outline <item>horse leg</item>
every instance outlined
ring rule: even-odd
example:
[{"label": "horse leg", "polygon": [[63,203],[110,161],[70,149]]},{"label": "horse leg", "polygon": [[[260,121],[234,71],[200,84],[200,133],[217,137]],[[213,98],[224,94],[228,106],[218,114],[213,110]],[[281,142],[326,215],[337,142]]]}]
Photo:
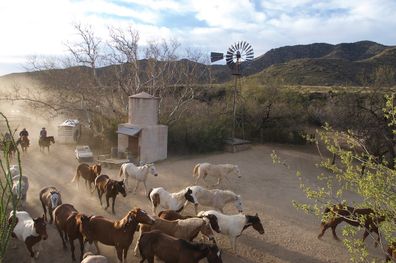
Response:
[{"label": "horse leg", "polygon": [[332,230],[333,238],[339,241],[340,239],[338,237],[336,233],[336,228],[338,224],[333,225],[331,226]]},{"label": "horse leg", "polygon": [[59,226],[56,224],[56,227],[61,238],[63,246],[64,249],[66,249],[67,245],[66,247],[66,243],[63,237],[63,234]]},{"label": "horse leg", "polygon": [[105,209],[107,209],[109,206],[109,201],[110,195],[109,197],[108,192],[106,192],[106,205],[107,205]]},{"label": "horse leg", "polygon": [[147,196],[147,190],[146,181],[143,181],[145,189],[145,196]]},{"label": "horse leg", "polygon": [[116,197],[115,195],[112,199],[112,213],[115,214],[114,208]]},{"label": "horse leg", "polygon": [[140,181],[138,180],[136,180],[137,182],[136,186],[134,190],[134,194],[138,193],[137,192],[138,187],[140,183]]},{"label": "horse leg", "polygon": [[326,230],[330,227],[330,224],[325,223],[321,223],[321,232],[318,236],[317,238],[320,239],[321,239],[321,238],[324,234]]},{"label": "horse leg", "polygon": [[100,205],[102,206],[102,201],[101,198],[102,200],[102,195],[100,190],[101,189],[97,188],[98,197],[100,201]]},{"label": "horse leg", "polygon": [[236,237],[230,237],[230,240],[233,252],[236,254]]},{"label": "horse leg", "polygon": [[120,262],[122,262],[122,259],[123,249],[119,247],[116,247],[116,250],[119,263]]},{"label": "horse leg", "polygon": [[80,246],[80,261],[84,260],[83,259],[84,250],[84,246],[83,237],[80,235],[78,238]]},{"label": "horse leg", "polygon": [[41,201],[44,212],[44,220],[47,221],[47,211],[46,206],[43,201]]},{"label": "horse leg", "polygon": [[52,207],[48,209],[49,215],[50,215],[50,219],[49,223],[52,224],[53,222],[53,211]]},{"label": "horse leg", "polygon": [[73,239],[69,237],[69,239],[70,247],[72,255],[72,260],[74,261],[76,260],[74,251],[75,251],[74,241]]},{"label": "horse leg", "polygon": [[123,252],[124,256],[123,254],[124,258],[123,256],[123,261],[126,262],[127,255],[129,247],[128,245],[128,247],[123,249]]},{"label": "horse leg", "polygon": [[97,254],[100,254],[100,250],[98,245],[98,241],[93,241],[97,251]]}]

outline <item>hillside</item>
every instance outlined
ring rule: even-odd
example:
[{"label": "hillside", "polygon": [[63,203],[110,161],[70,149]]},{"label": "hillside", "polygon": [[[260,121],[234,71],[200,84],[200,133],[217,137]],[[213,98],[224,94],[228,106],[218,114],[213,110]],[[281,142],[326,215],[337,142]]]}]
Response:
[{"label": "hillside", "polygon": [[[369,41],[360,41],[353,43],[343,43],[335,45],[323,43],[316,43],[304,45],[287,46],[273,49],[258,57],[250,63],[242,65],[242,73],[252,81],[257,81],[261,84],[277,79],[285,84],[296,85],[366,85],[374,82],[378,71],[387,68],[387,72],[396,72],[396,47],[383,45]],[[223,83],[232,80],[229,68],[225,65],[206,65],[182,59],[171,63],[167,65],[166,73],[171,82],[180,83],[180,69],[194,68],[194,82],[198,84],[215,83]],[[120,65],[112,65],[99,69],[98,73],[107,84],[111,86],[115,70]],[[142,82],[147,81],[147,74],[146,70],[149,66],[149,62],[141,59],[138,63],[141,70],[139,75]],[[41,74],[37,73],[27,73],[11,74],[0,78],[11,79],[16,77],[27,76],[34,77]],[[122,74],[128,76],[133,68],[125,64]],[[391,76],[387,81],[391,85],[396,84],[395,76]],[[155,65],[160,66],[165,62],[157,61]],[[210,77],[207,75],[210,70]]]}]

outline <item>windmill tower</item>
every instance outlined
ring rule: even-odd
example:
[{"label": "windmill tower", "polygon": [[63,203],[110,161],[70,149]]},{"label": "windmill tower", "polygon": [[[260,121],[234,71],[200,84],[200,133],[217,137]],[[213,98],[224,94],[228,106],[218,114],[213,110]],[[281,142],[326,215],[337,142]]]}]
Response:
[{"label": "windmill tower", "polygon": [[[247,144],[248,141],[235,138],[236,122],[238,84],[241,77],[241,70],[244,64],[252,61],[254,57],[254,53],[253,49],[251,45],[245,41],[239,41],[230,46],[227,51],[225,58],[226,62],[228,66],[231,70],[231,74],[234,75],[233,101],[233,109],[232,128],[231,137],[226,143],[233,146],[231,152],[235,152],[239,150],[236,145],[240,145]],[[225,54],[216,52],[211,52],[211,61],[212,63],[223,59]],[[243,146],[238,148],[244,148]]]}]

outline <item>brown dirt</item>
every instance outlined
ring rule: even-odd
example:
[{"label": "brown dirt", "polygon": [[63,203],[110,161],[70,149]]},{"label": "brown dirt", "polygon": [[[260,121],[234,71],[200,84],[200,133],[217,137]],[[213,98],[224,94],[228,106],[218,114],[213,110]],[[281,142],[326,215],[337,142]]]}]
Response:
[{"label": "brown dirt", "polygon": [[[316,168],[314,164],[319,162],[318,156],[310,146],[261,145],[240,153],[216,153],[208,155],[170,157],[165,161],[157,163],[158,177],[148,177],[148,187],[164,186],[168,191],[178,191],[192,183],[192,169],[197,162],[230,163],[239,165],[243,178],[232,178],[223,182],[222,188],[232,190],[241,195],[244,202],[246,213],[251,214],[258,213],[265,228],[265,234],[261,235],[249,227],[237,241],[237,256],[231,253],[229,240],[225,237],[220,235],[220,246],[223,250],[223,261],[228,263],[245,262],[302,262],[306,263],[347,262],[349,257],[341,242],[333,240],[330,233],[326,233],[322,240],[317,239],[320,221],[315,217],[296,210],[292,205],[291,200],[304,201],[305,197],[299,188],[299,183],[295,175],[297,169],[301,171],[305,179],[312,182],[321,171]],[[90,194],[81,182],[79,189],[71,182],[78,164],[74,157],[72,147],[55,144],[51,149],[51,154],[40,153],[38,148],[31,147],[23,159],[24,174],[29,177],[30,185],[26,210],[33,216],[41,216],[43,212],[38,197],[39,190],[45,186],[55,186],[61,191],[63,202],[73,204],[78,210],[88,214],[102,215],[111,218],[119,218],[125,215],[127,211],[136,206],[152,212],[142,185],[137,195],[130,194],[125,198],[118,196],[116,203],[116,215],[114,216],[100,206],[96,194]],[[63,251],[60,238],[53,225],[48,225],[49,240],[42,242],[43,249],[37,262],[71,262],[70,250]],[[12,239],[4,262],[30,262],[28,254],[22,242]],[[273,150],[277,151],[281,157],[287,161],[289,168],[282,165],[273,165],[270,155]],[[104,255],[110,258],[112,262],[116,262],[115,250],[111,247],[101,246]],[[136,240],[136,236],[129,252],[127,262],[139,262],[140,258],[133,256],[133,248]],[[115,178],[118,174],[118,170],[104,168],[103,173]],[[236,209],[230,205],[225,208],[225,213],[237,213]],[[192,214],[194,208],[190,205],[183,213]],[[372,242],[368,241],[366,246],[373,248]],[[93,246],[85,249],[95,251]],[[78,248],[75,255],[79,256]]]}]

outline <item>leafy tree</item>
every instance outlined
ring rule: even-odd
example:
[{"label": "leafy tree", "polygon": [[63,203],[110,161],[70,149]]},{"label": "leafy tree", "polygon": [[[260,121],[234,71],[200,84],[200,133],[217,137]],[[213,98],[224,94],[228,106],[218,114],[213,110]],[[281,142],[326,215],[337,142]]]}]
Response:
[{"label": "leafy tree", "polygon": [[[340,161],[333,163],[330,158],[324,158],[323,149],[320,153],[323,158],[319,166],[326,169],[317,177],[316,185],[307,185],[300,172],[296,172],[300,182],[300,187],[310,201],[306,203],[293,202],[295,207],[316,215],[326,222],[332,214],[322,212],[335,204],[344,204],[358,208],[372,208],[376,217],[383,217],[384,221],[380,223],[375,222],[378,226],[382,238],[378,248],[381,256],[369,249],[362,241],[362,232],[357,230],[364,230],[364,217],[351,215],[348,217],[360,223],[360,227],[345,226],[342,232],[344,238],[343,242],[350,253],[352,262],[382,262],[388,254],[388,245],[396,241],[395,232],[396,234],[396,171],[390,167],[387,161],[371,154],[356,134],[350,131],[344,132],[337,132],[326,124],[323,130],[318,132],[319,138],[316,143],[323,142],[327,151],[339,157]],[[396,135],[396,109],[394,105],[394,96],[386,96],[386,103],[382,115],[387,120],[388,126]],[[273,152],[272,156],[275,163],[281,163],[282,161]],[[376,234],[368,236],[375,240]],[[362,174],[362,167],[366,168]]]}]

